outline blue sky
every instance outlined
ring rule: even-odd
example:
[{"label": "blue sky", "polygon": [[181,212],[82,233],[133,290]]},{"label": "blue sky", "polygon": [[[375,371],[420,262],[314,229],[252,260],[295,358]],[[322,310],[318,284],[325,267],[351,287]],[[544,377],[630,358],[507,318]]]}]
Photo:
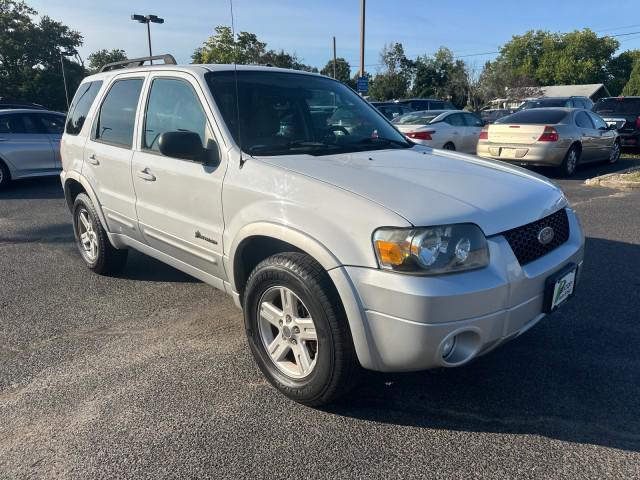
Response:
[{"label": "blue sky", "polygon": [[[617,0],[612,3],[602,0],[538,0],[532,1],[508,0],[437,0],[367,0],[367,18],[365,63],[368,71],[376,72],[380,49],[388,42],[402,42],[408,56],[433,53],[442,45],[447,46],[464,59],[479,66],[496,55],[484,53],[494,52],[513,35],[539,28],[554,31],[567,31],[589,27],[604,36],[640,32],[640,6],[637,0]],[[132,57],[145,55],[147,51],[145,27],[128,19],[132,13],[155,14],[166,19],[165,25],[152,25],[154,53],[173,53],[180,62],[189,62],[191,54],[212,32],[216,25],[230,25],[229,0],[107,0],[26,0],[35,9],[80,31],[84,35],[83,57],[98,49],[122,48]],[[359,61],[359,0],[234,0],[235,31],[247,30],[254,33],[271,48],[295,52],[305,63],[322,67],[331,56],[331,36],[336,35],[338,53],[356,67]],[[618,37],[622,49],[640,48],[640,33]]]}]

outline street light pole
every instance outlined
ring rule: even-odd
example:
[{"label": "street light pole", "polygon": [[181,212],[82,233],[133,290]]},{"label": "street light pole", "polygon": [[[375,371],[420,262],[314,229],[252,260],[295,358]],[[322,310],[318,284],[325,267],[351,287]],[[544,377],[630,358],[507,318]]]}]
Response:
[{"label": "street light pole", "polygon": [[[164,19],[159,17],[155,15],[146,15],[132,14],[130,19],[138,22],[146,24],[147,28],[148,43],[149,57],[153,56],[152,53],[152,49],[150,29],[150,23],[164,24]],[[151,65],[153,62],[151,59]]]},{"label": "street light pole", "polygon": [[360,77],[364,77],[365,73],[364,57],[365,43],[365,6],[366,0],[361,0],[361,4],[360,33]]},{"label": "street light pole", "polygon": [[336,38],[337,37],[333,36],[333,77],[335,80],[337,75],[336,70]]}]

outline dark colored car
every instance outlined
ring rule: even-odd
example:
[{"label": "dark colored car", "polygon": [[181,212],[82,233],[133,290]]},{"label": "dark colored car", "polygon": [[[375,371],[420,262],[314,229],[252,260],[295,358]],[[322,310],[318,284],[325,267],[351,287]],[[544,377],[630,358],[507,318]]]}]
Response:
[{"label": "dark colored car", "polygon": [[0,110],[13,109],[25,109],[46,110],[45,106],[31,102],[5,98],[0,98]]},{"label": "dark colored car", "polygon": [[483,122],[487,124],[491,124],[504,117],[514,112],[509,109],[488,109],[480,112],[480,116]]},{"label": "dark colored car", "polygon": [[636,147],[640,146],[640,97],[636,96],[630,96],[626,97],[612,97],[600,99],[593,107],[593,111],[597,113],[610,125],[614,125],[619,132],[623,147]]},{"label": "dark colored car", "polygon": [[372,102],[370,103],[383,114],[387,119],[392,120],[397,117],[403,115],[412,111],[412,109],[405,105],[393,102]]},{"label": "dark colored car", "polygon": [[520,106],[519,110],[535,108],[549,108],[553,107],[570,108],[583,108],[589,110],[591,110],[593,106],[593,102],[586,96],[570,96],[568,97],[543,97],[526,101]]},{"label": "dark colored car", "polygon": [[415,111],[436,110],[456,110],[457,108],[450,102],[445,100],[413,98],[414,99],[406,99],[398,100],[396,103],[408,106],[411,110]]}]

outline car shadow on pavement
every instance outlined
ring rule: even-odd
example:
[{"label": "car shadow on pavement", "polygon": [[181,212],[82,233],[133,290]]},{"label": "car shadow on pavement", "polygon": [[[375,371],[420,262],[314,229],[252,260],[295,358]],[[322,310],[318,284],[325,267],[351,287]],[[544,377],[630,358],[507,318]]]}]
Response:
[{"label": "car shadow on pavement", "polygon": [[5,199],[53,199],[64,198],[64,193],[58,176],[46,177],[35,178],[13,181],[8,185],[4,189],[0,190],[0,200]]},{"label": "car shadow on pavement", "polygon": [[[640,297],[638,267],[640,260],[640,246],[596,238],[587,238],[585,265],[575,298],[521,337],[464,367],[406,374],[389,374],[371,373],[354,394],[326,410],[335,414],[372,421],[433,429],[446,429],[504,434],[531,434],[572,442],[598,445],[640,452]],[[619,265],[629,265],[622,271]]]},{"label": "car shadow on pavement", "polygon": [[153,258],[132,249],[130,249],[124,270],[115,276],[119,278],[138,281],[179,283],[201,283],[199,280],[168,265]]},{"label": "car shadow on pavement", "polygon": [[583,181],[588,179],[607,174],[619,172],[634,167],[640,167],[640,157],[622,157],[614,164],[610,164],[606,162],[591,163],[578,166],[574,174],[570,178],[562,177],[555,169],[538,167],[532,169],[536,172],[553,179],[559,179]]}]

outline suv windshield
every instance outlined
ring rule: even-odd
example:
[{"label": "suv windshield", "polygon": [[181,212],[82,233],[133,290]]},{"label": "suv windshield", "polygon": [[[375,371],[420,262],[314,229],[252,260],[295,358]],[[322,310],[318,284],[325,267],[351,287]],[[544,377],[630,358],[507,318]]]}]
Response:
[{"label": "suv windshield", "polygon": [[226,123],[236,142],[246,152],[253,155],[279,155],[302,154],[321,155],[368,150],[396,148],[409,148],[413,146],[396,129],[391,126],[379,112],[342,83],[321,76],[274,71],[242,71],[211,72],[206,76],[209,87]]},{"label": "suv windshield", "polygon": [[592,110],[601,114],[612,113],[627,115],[640,115],[640,98],[609,98],[598,101]]},{"label": "suv windshield", "polygon": [[540,99],[536,100],[530,100],[523,103],[520,108],[521,110],[538,108],[557,107],[564,107],[568,104],[566,99]]}]

